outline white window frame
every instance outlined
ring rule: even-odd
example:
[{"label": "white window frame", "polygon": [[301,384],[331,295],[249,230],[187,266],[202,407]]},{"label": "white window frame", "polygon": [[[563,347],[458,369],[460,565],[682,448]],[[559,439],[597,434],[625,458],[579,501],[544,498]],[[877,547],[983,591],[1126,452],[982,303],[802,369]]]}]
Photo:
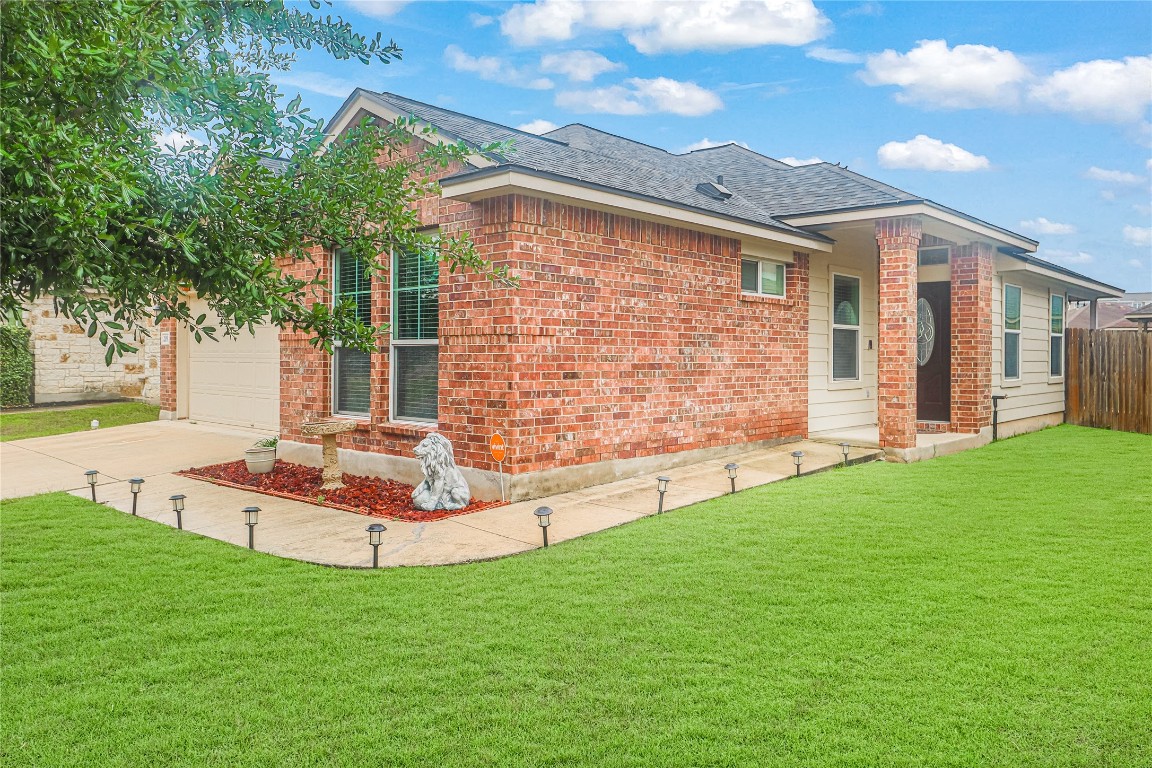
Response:
[{"label": "white window frame", "polygon": [[[330,412],[334,415],[353,420],[367,421],[371,419],[371,373],[372,365],[370,356],[369,375],[369,411],[363,413],[359,412],[339,411],[337,407],[338,370],[336,349],[343,347],[338,339],[333,339],[333,353],[331,357],[330,378]],[[340,299],[339,290],[339,261],[341,257],[341,250],[333,250],[330,262],[331,272],[332,297],[331,306],[334,310]],[[369,284],[370,308],[371,306],[372,284],[370,279]]]},{"label": "white window frame", "polygon": [[[390,312],[393,332],[389,334],[390,342],[389,373],[389,408],[390,422],[425,427],[438,425],[438,419],[401,418],[397,416],[397,395],[398,391],[397,380],[398,368],[396,364],[397,356],[394,351],[400,347],[439,347],[439,329],[435,339],[396,339],[394,331],[398,326],[396,315],[399,303],[396,299],[397,293],[397,267],[398,252],[393,251],[389,287]],[[439,293],[440,281],[438,268],[437,275],[438,300],[437,309],[439,314]],[[437,400],[439,395],[439,371],[437,371]],[[437,402],[437,414],[439,414],[439,407]]]},{"label": "white window frame", "polygon": [[[1065,373],[1065,350],[1068,307],[1067,294],[1050,291],[1048,299],[1048,374],[1050,381],[1054,382],[1063,380]],[[1053,333],[1051,324],[1053,319],[1052,312],[1052,300],[1057,297],[1061,299],[1063,307],[1061,317],[1061,328],[1060,333]],[[1060,350],[1059,361],[1060,369],[1058,374],[1052,373],[1052,341],[1055,337],[1060,339]]]},{"label": "white window frame", "polygon": [[[1008,283],[1004,283],[1001,299],[1002,303],[1002,345],[1001,353],[1002,357],[1001,376],[1002,381],[1018,385],[1022,381],[1023,375],[1022,364],[1023,360],[1022,347],[1022,335],[1024,324],[1024,292],[1021,286]],[[1014,330],[1008,329],[1007,306],[1007,294],[1010,288],[1016,289],[1020,294],[1020,316],[1019,320],[1020,328]],[[1014,378],[1007,375],[1008,351],[1007,338],[1011,333],[1018,337],[1016,346],[1017,354],[1017,374]]]},{"label": "white window frame", "polygon": [[[771,298],[786,299],[788,294],[787,287],[789,265],[785,262],[748,256],[740,256],[740,285],[741,294],[747,296],[762,296]],[[775,267],[783,268],[782,292],[778,294],[766,293],[762,291],[763,283],[763,269],[765,264]],[[756,282],[757,288],[754,292],[743,288],[743,265],[744,261],[755,263],[757,267],[757,277]]]},{"label": "white window frame", "polygon": [[[862,384],[863,380],[863,326],[864,288],[862,275],[838,269],[830,270],[828,286],[829,331],[828,336],[828,373],[830,386],[844,388]],[[835,320],[836,313],[835,298],[835,284],[837,276],[857,281],[859,302],[857,322],[855,326],[837,324]],[[856,376],[852,378],[835,378],[835,333],[837,329],[856,331]]]}]

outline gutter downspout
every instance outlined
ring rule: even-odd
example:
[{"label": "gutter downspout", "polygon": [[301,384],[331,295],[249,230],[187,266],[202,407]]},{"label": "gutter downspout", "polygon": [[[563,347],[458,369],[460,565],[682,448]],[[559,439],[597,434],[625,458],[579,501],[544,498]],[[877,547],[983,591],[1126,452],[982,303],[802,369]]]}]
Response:
[{"label": "gutter downspout", "polygon": [[991,397],[993,406],[992,427],[992,441],[995,442],[998,438],[998,409],[999,401],[1007,398],[1007,395],[1000,394],[1002,395],[994,395]]}]

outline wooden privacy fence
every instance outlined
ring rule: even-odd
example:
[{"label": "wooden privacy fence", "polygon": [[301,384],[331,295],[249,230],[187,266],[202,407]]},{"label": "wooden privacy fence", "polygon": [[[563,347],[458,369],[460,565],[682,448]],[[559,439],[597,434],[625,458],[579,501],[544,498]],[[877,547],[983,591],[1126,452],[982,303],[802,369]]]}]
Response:
[{"label": "wooden privacy fence", "polygon": [[1078,425],[1152,434],[1152,332],[1067,329],[1066,422]]}]

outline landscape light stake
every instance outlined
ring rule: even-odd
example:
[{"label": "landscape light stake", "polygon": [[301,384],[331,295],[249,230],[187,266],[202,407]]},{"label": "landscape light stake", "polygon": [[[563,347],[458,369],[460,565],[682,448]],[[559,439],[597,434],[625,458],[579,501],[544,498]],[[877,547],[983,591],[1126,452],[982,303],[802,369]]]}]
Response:
[{"label": "landscape light stake", "polygon": [[731,485],[731,490],[730,492],[734,494],[736,491],[736,481],[738,465],[734,463],[729,463],[724,467],[727,470]]},{"label": "landscape light stake", "polygon": [[92,501],[96,503],[96,486],[98,478],[98,470],[87,470],[85,473],[87,481],[90,487]]},{"label": "landscape light stake", "polygon": [[130,481],[130,488],[132,495],[132,515],[137,517],[137,506],[138,496],[145,479],[139,478],[132,478]]},{"label": "landscape light stake", "polygon": [[548,541],[548,528],[550,524],[550,516],[554,510],[548,507],[539,507],[534,511],[534,515],[536,516],[543,535],[543,545],[546,549],[549,546]]},{"label": "landscape light stake", "polygon": [[795,464],[796,470],[796,477],[799,477],[801,472],[801,467],[804,455],[805,454],[801,451],[798,450],[791,453]]},{"label": "landscape light stake", "polygon": [[246,518],[245,524],[248,526],[248,549],[254,549],[254,527],[257,525],[260,508],[255,506],[252,506],[243,508]]},{"label": "landscape light stake", "polygon": [[848,462],[850,450],[850,445],[846,442],[842,442],[840,445],[842,451],[843,457],[843,466],[846,467],[848,466]]},{"label": "landscape light stake", "polygon": [[386,527],[378,523],[373,523],[365,529],[369,534],[369,542],[373,549],[373,553],[372,568],[378,568],[378,549],[382,542],[382,533],[386,531]]},{"label": "landscape light stake", "polygon": [[668,488],[670,482],[670,478],[666,476],[660,476],[657,478],[658,482],[658,489],[659,497],[657,514],[662,514],[664,503],[664,496]]},{"label": "landscape light stake", "polygon": [[172,508],[175,513],[177,522],[177,528],[182,531],[182,512],[184,509],[186,496],[183,494],[177,494],[169,497],[172,504]]}]

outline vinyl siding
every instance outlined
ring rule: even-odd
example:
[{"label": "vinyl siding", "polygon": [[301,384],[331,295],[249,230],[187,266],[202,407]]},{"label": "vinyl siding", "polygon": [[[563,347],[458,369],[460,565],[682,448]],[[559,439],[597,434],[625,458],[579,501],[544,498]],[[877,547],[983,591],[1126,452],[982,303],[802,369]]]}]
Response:
[{"label": "vinyl siding", "polygon": [[[1007,395],[1007,399],[999,403],[999,418],[1001,422],[1063,412],[1065,399],[1063,378],[1049,378],[1049,304],[1050,286],[1034,276],[1018,271],[1010,271],[993,275],[992,318],[992,393]],[[1019,380],[1007,380],[1003,379],[1003,298],[1005,283],[1021,287],[1021,355]]]}]

